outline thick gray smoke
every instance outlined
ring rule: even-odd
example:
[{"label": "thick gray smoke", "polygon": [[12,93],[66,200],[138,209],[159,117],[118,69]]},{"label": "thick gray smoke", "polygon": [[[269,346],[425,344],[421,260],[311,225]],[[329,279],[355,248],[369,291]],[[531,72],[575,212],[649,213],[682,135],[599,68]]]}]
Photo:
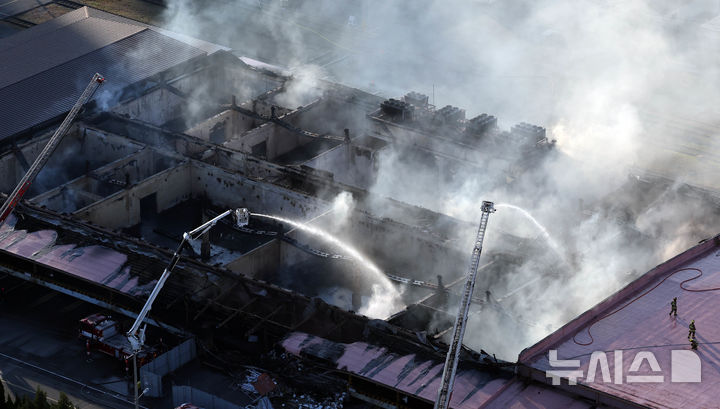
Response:
[{"label": "thick gray smoke", "polygon": [[[516,210],[502,207],[490,220],[485,254],[519,253],[524,259],[482,276],[477,289],[491,291],[495,304],[472,316],[465,343],[513,360],[517,353],[658,263],[693,244],[720,231],[716,208],[710,196],[685,184],[712,188],[713,178],[706,175],[714,153],[698,154],[699,139],[685,128],[711,128],[719,105],[717,52],[720,36],[710,20],[720,12],[717,1],[695,1],[681,5],[671,1],[615,0],[514,0],[506,1],[424,0],[408,2],[376,1],[241,1],[222,4],[171,0],[167,15],[168,28],[228,45],[249,56],[291,68],[311,64],[324,65],[322,72],[343,83],[397,97],[412,89],[429,95],[436,106],[451,104],[466,109],[468,118],[485,111],[498,117],[502,129],[522,120],[547,127],[548,138],[556,140],[555,148],[527,170],[517,172],[520,154],[482,146],[469,164],[458,167],[446,166],[441,157],[418,153],[416,148],[396,145],[380,154],[378,173],[370,191],[476,223],[481,199],[512,204],[526,209],[544,225],[566,255],[567,263],[553,253],[536,227]],[[514,245],[500,239],[502,231],[533,240]],[[473,238],[467,233],[457,246],[469,254]]]}]

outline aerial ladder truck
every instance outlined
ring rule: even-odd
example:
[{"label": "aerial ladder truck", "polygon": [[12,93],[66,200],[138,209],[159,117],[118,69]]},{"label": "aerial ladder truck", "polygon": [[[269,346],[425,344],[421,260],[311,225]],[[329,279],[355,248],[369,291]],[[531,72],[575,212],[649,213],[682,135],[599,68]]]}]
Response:
[{"label": "aerial ladder truck", "polygon": [[463,339],[477,274],[481,252],[489,215],[495,211],[493,202],[483,201],[481,208],[482,214],[476,240],[473,250],[466,282],[462,296],[458,314],[455,321],[453,331],[452,340],[448,350],[444,367],[443,374],[434,409],[447,409],[449,408]]},{"label": "aerial ladder truck", "polygon": [[69,129],[78,114],[84,105],[90,100],[97,89],[105,80],[103,76],[98,73],[96,73],[68,114],[52,136],[45,147],[38,156],[15,188],[0,208],[0,225],[2,225],[28,190],[31,184],[49,159]]},{"label": "aerial ladder truck", "polygon": [[163,272],[137,317],[129,330],[127,331],[126,336],[132,347],[133,351],[133,382],[135,394],[135,407],[138,408],[137,365],[137,355],[142,349],[145,342],[145,333],[146,325],[141,327],[150,310],[157,296],[179,261],[184,247],[191,241],[199,239],[202,235],[207,233],[218,221],[232,214],[238,227],[246,226],[249,222],[250,212],[244,208],[239,208],[234,210],[227,210],[198,227],[190,231],[183,234],[183,238]]}]

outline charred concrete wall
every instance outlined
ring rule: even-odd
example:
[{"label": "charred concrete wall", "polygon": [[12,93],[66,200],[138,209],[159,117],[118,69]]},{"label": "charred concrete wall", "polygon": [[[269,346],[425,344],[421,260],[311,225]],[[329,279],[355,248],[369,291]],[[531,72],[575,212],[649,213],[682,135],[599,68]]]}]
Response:
[{"label": "charred concrete wall", "polygon": [[[284,82],[284,78],[262,72],[246,65],[230,54],[224,52],[224,55],[211,56],[206,65],[195,68],[173,78],[167,79],[167,83],[196,102],[207,100],[229,103],[234,95],[238,103],[248,101],[255,97],[278,87]],[[225,60],[215,64],[211,59]]]},{"label": "charred concrete wall", "polygon": [[[266,159],[272,161],[282,155],[311,142],[313,138],[307,137],[291,131],[273,123],[265,123],[257,128],[253,129],[226,142],[224,146],[228,148],[252,154]],[[279,119],[294,126],[298,126],[301,116],[318,105],[321,100],[317,100],[306,106],[282,115],[276,110],[275,112]]]},{"label": "charred concrete wall", "polygon": [[281,259],[280,252],[282,244],[281,240],[271,240],[271,241],[245,254],[236,260],[226,265],[226,268],[234,272],[241,273],[249,277],[261,279],[272,274],[279,268]]},{"label": "charred concrete wall", "polygon": [[61,213],[72,213],[79,209],[81,209],[103,199],[103,196],[92,193],[92,190],[97,190],[92,185],[98,181],[83,177],[75,180],[72,184],[64,185],[36,197],[31,200],[37,204]]},{"label": "charred concrete wall", "polygon": [[217,144],[221,144],[254,128],[255,128],[266,122],[245,115],[232,109],[223,112],[185,131],[186,134]]},{"label": "charred concrete wall", "polygon": [[291,122],[300,128],[321,134],[328,134],[340,136],[344,135],[344,129],[349,129],[352,135],[359,135],[363,134],[368,126],[365,110],[360,106],[337,99],[330,94],[326,94],[326,96],[312,104],[308,109],[303,110],[294,115]]},{"label": "charred concrete wall", "polygon": [[[61,213],[72,213],[103,199],[106,196],[120,190],[121,186],[113,185],[106,186],[103,182],[84,176],[74,180],[69,183],[56,188],[30,199],[35,203]],[[106,194],[98,194],[104,190]]]},{"label": "charred concrete wall", "polygon": [[227,84],[225,78],[225,71],[223,67],[219,65],[211,65],[182,75],[168,82],[179,91],[198,102],[203,101],[214,101],[225,100],[226,98],[219,97],[220,92],[224,95],[227,91]]},{"label": "charred concrete wall", "polygon": [[269,159],[276,157],[275,152],[268,149],[269,141],[274,134],[274,129],[275,125],[271,123],[266,123],[244,134],[235,136],[223,144],[225,147],[245,153],[250,153],[254,152],[255,156],[264,157]]},{"label": "charred concrete wall", "polygon": [[59,212],[71,213],[90,205],[125,188],[173,166],[177,161],[162,155],[147,147],[137,153],[110,163],[74,180],[36,196],[32,198],[33,202]]},{"label": "charred concrete wall", "polygon": [[207,197],[213,204],[223,207],[246,207],[252,212],[282,215],[303,220],[313,217],[325,210],[329,205],[320,199],[306,195],[275,185],[256,181],[238,176],[222,169],[199,162],[193,162],[192,173],[192,188],[194,197]]},{"label": "charred concrete wall", "polygon": [[192,193],[191,176],[191,168],[188,162],[161,172],[129,188],[119,192],[77,213],[82,218],[107,228],[114,229],[129,227],[140,223],[140,217],[141,211],[140,200],[156,193],[156,201],[157,213],[167,209],[191,197]]},{"label": "charred concrete wall", "polygon": [[272,112],[272,107],[275,107],[275,114],[278,116],[282,116],[292,111],[292,109],[280,106],[277,101],[275,101],[274,97],[280,90],[273,90],[250,101],[243,102],[240,107],[254,112],[267,117],[271,116]]},{"label": "charred concrete wall", "polygon": [[160,172],[176,165],[179,161],[163,155],[152,149],[146,147],[137,154],[131,156],[114,162],[96,170],[94,173],[100,178],[104,180],[110,180],[118,182],[127,182],[127,184],[134,184]]},{"label": "charred concrete wall", "polygon": [[278,157],[312,141],[312,138],[299,135],[275,124],[271,123],[266,123],[260,126],[232,139],[224,144],[225,147],[247,153],[251,153],[256,156],[263,157],[270,161],[277,159]]},{"label": "charred concrete wall", "polygon": [[[94,120],[94,127],[103,129],[103,132],[111,133],[124,136],[140,143],[150,145],[164,154],[179,157],[201,158],[204,162],[227,169],[231,169],[236,173],[259,179],[273,180],[282,177],[288,172],[285,168],[257,158],[240,151],[220,148],[205,141],[180,133],[165,130],[151,124],[136,121],[111,114],[102,116]],[[253,132],[264,127],[262,126],[252,131]]]},{"label": "charred concrete wall", "polygon": [[388,219],[378,219],[366,212],[353,211],[339,225],[337,219],[332,213],[321,216],[311,223],[345,238],[362,252],[373,260],[385,271],[400,275],[435,282],[437,273],[443,275],[448,281],[461,275],[467,260],[467,254],[439,241],[420,229],[401,224]]},{"label": "charred concrete wall", "polygon": [[140,199],[156,194],[157,212],[161,212],[190,198],[205,198],[215,206],[229,208],[246,207],[253,211],[284,215],[290,217],[304,219],[316,215],[328,206],[327,204],[315,198],[270,184],[258,182],[238,176],[213,166],[198,161],[190,161],[173,168],[165,170],[103,200],[79,212],[79,216],[102,226],[113,229],[133,226],[140,222]]},{"label": "charred concrete wall", "polygon": [[314,169],[326,171],[332,173],[335,181],[362,189],[368,189],[375,179],[376,175],[375,151],[367,148],[345,143],[325,152],[303,164]]},{"label": "charred concrete wall", "polygon": [[136,98],[121,104],[113,108],[113,111],[123,115],[127,115],[131,118],[154,124],[158,126],[163,124],[181,115],[184,107],[187,103],[182,97],[165,88],[158,88]]},{"label": "charred concrete wall", "polygon": [[259,95],[272,90],[280,86],[285,82],[285,78],[266,74],[258,70],[247,67],[235,65],[226,65],[223,69],[222,73],[224,80],[223,89],[218,91],[228,100],[235,96],[238,103],[249,101]]},{"label": "charred concrete wall", "polygon": [[270,163],[246,153],[234,150],[220,149],[215,149],[210,157],[206,158],[205,162],[225,169],[233,169],[238,174],[261,180],[273,181],[283,177],[286,170],[281,166]]},{"label": "charred concrete wall", "polygon": [[104,114],[94,120],[92,125],[80,125],[90,129],[103,129],[100,132],[122,136],[140,143],[150,145],[165,154],[173,156],[198,157],[211,148],[206,142],[183,134],[163,129],[154,125],[125,118],[114,114]]},{"label": "charred concrete wall", "polygon": [[[31,194],[38,194],[60,185],[102,165],[140,150],[142,146],[124,138],[74,125],[63,139],[43,169],[38,175],[31,188]],[[0,159],[0,172],[4,177],[0,179],[0,191],[10,192],[27,170],[22,163],[22,159],[30,165],[35,160],[47,143],[52,133],[50,132],[42,137],[28,142],[20,146],[18,151],[5,153]]]}]

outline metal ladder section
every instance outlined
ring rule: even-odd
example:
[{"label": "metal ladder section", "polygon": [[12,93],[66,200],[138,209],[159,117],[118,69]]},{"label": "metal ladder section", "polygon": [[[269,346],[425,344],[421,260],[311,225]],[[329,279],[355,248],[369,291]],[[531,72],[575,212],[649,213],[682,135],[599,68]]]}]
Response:
[{"label": "metal ladder section", "polygon": [[69,129],[72,123],[82,107],[92,96],[98,87],[105,81],[101,74],[96,73],[66,117],[60,125],[24,176],[0,208],[0,224],[2,224],[25,194],[34,179],[46,163],[62,139]]},{"label": "metal ladder section", "polygon": [[456,372],[470,306],[472,299],[472,294],[474,289],[484,237],[490,213],[495,211],[493,202],[483,201],[481,210],[482,214],[475,244],[473,250],[464,291],[462,297],[459,311],[454,325],[452,341],[449,348],[444,366],[442,379],[435,404],[434,409],[445,409],[449,408],[449,404],[452,393]]}]

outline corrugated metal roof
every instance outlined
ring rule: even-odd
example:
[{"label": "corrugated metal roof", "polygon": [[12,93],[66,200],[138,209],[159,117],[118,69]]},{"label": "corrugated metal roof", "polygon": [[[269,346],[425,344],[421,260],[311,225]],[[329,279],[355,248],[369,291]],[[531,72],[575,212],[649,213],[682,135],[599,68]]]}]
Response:
[{"label": "corrugated metal roof", "polygon": [[7,86],[74,59],[126,38],[143,30],[143,27],[95,18],[88,17],[53,31],[41,35],[2,51],[2,56],[0,64],[0,88]]},{"label": "corrugated metal roof", "polygon": [[195,38],[179,33],[164,29],[159,27],[149,26],[150,29],[157,32],[180,41],[202,50],[210,54],[221,50],[230,52],[231,48],[212,43],[199,39]]},{"label": "corrugated metal roof", "polygon": [[51,20],[24,30],[12,36],[0,39],[0,50],[4,50],[10,48],[55,31],[65,26],[81,21],[89,16],[87,6],[79,9],[72,11]]},{"label": "corrugated metal roof", "polygon": [[130,267],[126,265],[127,256],[114,250],[97,245],[82,247],[73,244],[55,245],[59,233],[52,230],[42,230],[31,232],[13,229],[17,219],[13,214],[4,225],[0,226],[0,248],[21,256],[32,259],[49,266],[54,267],[87,280],[100,283],[125,293],[133,294],[138,286],[138,278],[130,274]]},{"label": "corrugated metal roof", "polygon": [[580,397],[576,397],[554,389],[552,387],[539,384],[530,383],[521,379],[515,379],[512,383],[502,390],[489,402],[482,408],[487,409],[555,409],[559,408],[566,409],[591,409],[596,407],[593,403]]},{"label": "corrugated metal roof", "polygon": [[99,72],[105,76],[107,81],[96,94],[94,99],[102,106],[107,103],[123,87],[156,74],[183,62],[199,56],[206,55],[203,51],[148,29],[131,36],[15,83],[0,90],[0,140],[44,121],[51,119],[68,111],[76,101],[94,73]]},{"label": "corrugated metal roof", "polygon": [[[132,297],[139,297],[143,300],[149,294],[168,261],[167,256],[140,251],[121,251],[108,247],[93,237],[89,230],[81,230],[73,231],[54,226],[47,230],[49,223],[26,213],[20,222],[14,212],[0,227],[0,257],[9,258],[8,254],[15,255],[58,270],[72,277],[118,291]],[[159,295],[157,305],[166,305],[187,291],[182,279],[168,281]],[[173,273],[176,278],[184,276],[186,267],[178,266]],[[21,223],[23,227],[18,227],[17,223]]]},{"label": "corrugated metal roof", "polygon": [[[340,370],[351,372],[357,375],[424,399],[431,402],[435,401],[440,384],[443,366],[443,362],[424,358],[415,354],[405,355],[398,355],[386,348],[380,347],[362,342],[355,342],[350,344],[338,343],[298,331],[288,335],[281,344],[290,353],[300,356],[306,354],[326,361],[335,365]],[[456,375],[450,407],[458,409],[470,409],[479,408],[498,392],[510,381],[509,376],[472,369],[459,368]]]},{"label": "corrugated metal roof", "polygon": [[[651,407],[676,408],[717,408],[720,385],[720,349],[716,346],[720,336],[720,315],[717,311],[720,304],[720,248],[715,240],[708,240],[658,266],[535,345],[521,352],[519,362],[539,371],[580,371],[577,384],[613,396]],[[691,320],[695,321],[699,346],[697,351],[691,351],[688,339],[688,327]],[[677,297],[678,317],[669,315],[671,299]],[[556,359],[566,363],[551,365],[549,353],[555,349]],[[603,374],[602,358],[610,370]],[[637,377],[650,377],[643,381]],[[570,364],[575,359],[579,365]]]},{"label": "corrugated metal roof", "polygon": [[67,26],[89,18],[106,20],[113,22],[137,26],[141,29],[146,28],[152,28],[152,26],[127,18],[121,16],[85,6],[67,13],[38,25],[26,29],[10,37],[0,39],[0,50],[7,49],[54,32]]},{"label": "corrugated metal roof", "polygon": [[[113,37],[117,37],[116,41],[147,28],[202,50],[209,54],[221,50],[231,50],[225,47],[161,28],[148,25],[128,18],[87,7],[82,7],[39,25],[29,28],[11,36],[0,39],[0,51],[7,50],[20,46],[31,48],[32,43],[43,45],[44,41],[61,42],[54,37],[60,32],[62,38],[66,39],[64,46],[73,48],[72,52],[78,56],[96,49],[109,44],[114,41],[108,41]],[[74,58],[68,54],[61,54],[54,48],[50,50],[53,56],[65,56],[64,62]],[[71,37],[73,32],[82,31],[81,36]],[[4,57],[1,61],[14,64],[15,62]],[[5,81],[4,77],[0,76],[0,81]],[[61,32],[64,30],[72,30],[67,33]],[[30,53],[24,58],[33,57]],[[77,28],[67,27],[77,25]],[[123,32],[129,33],[123,37]],[[98,45],[93,49],[92,44]],[[46,44],[43,48],[50,48]]]}]

